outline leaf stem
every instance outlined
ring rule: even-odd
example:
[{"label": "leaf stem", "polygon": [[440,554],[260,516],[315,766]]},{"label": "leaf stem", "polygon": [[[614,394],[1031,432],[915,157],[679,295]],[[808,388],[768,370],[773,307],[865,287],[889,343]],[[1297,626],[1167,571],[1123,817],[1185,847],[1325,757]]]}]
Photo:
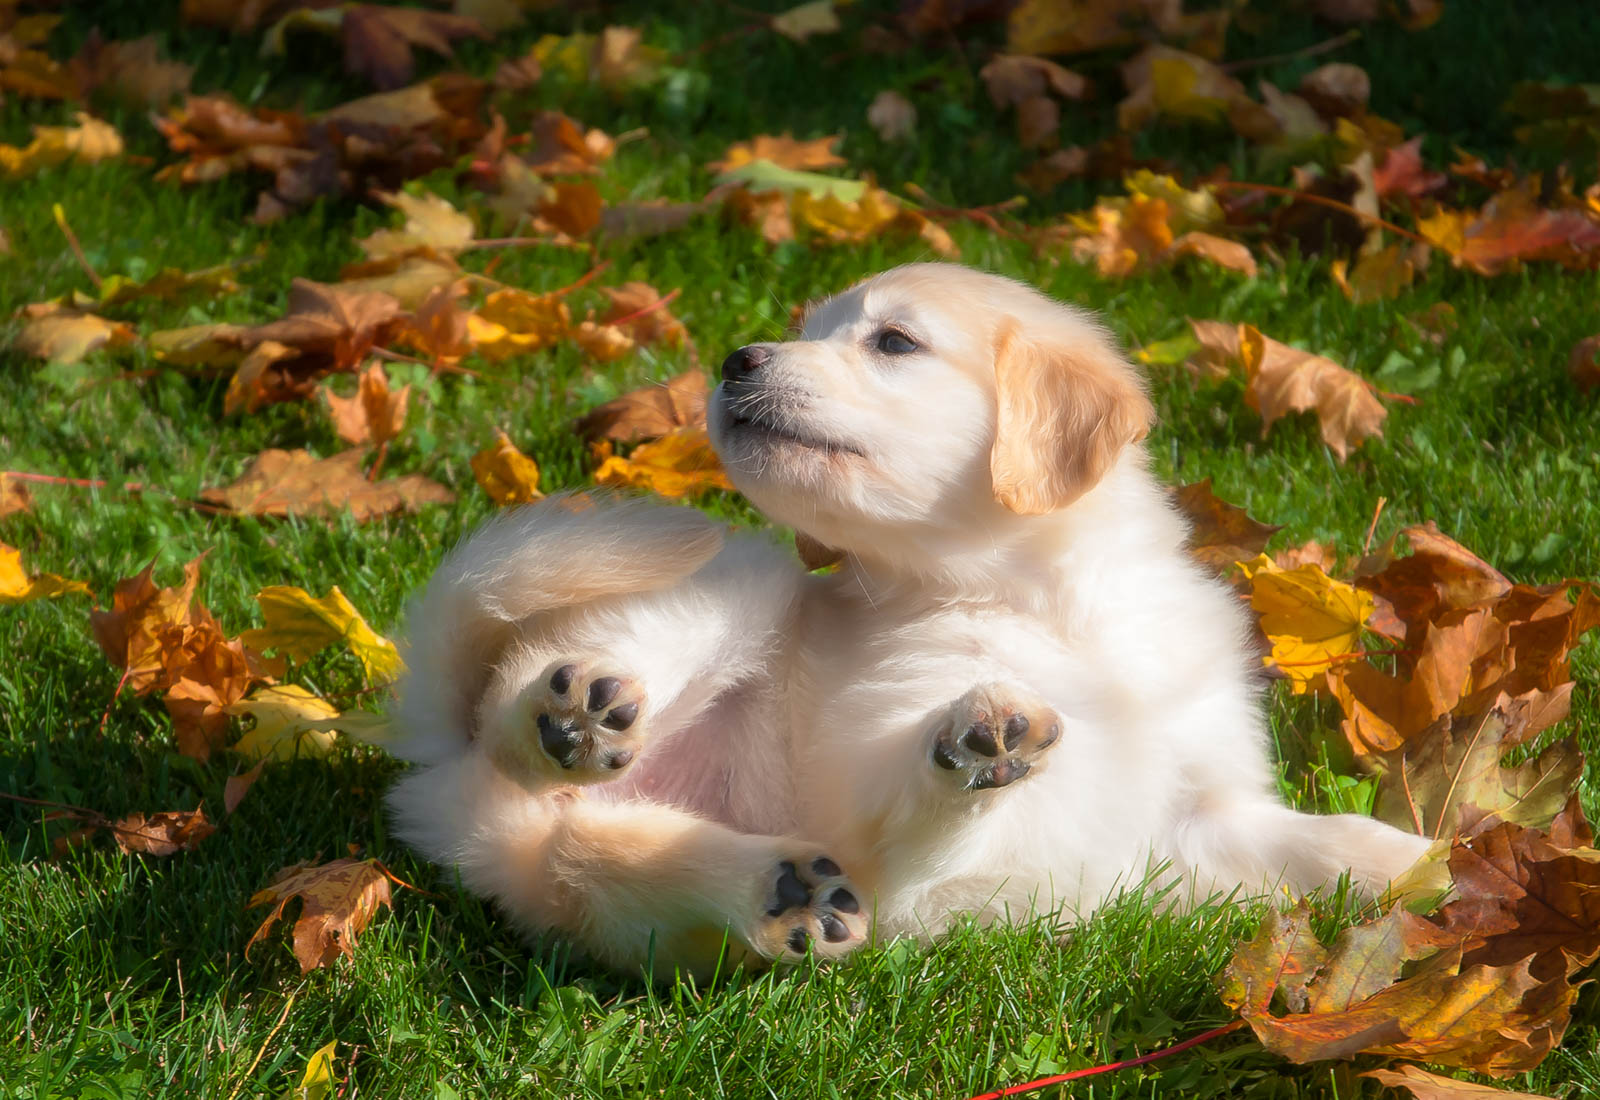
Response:
[{"label": "leaf stem", "polygon": [[1214,181],[1203,185],[1207,188],[1229,190],[1250,190],[1288,197],[1337,210],[1431,248],[1438,246],[1418,234],[1376,216],[1363,212],[1344,202],[1292,188],[1246,181]]},{"label": "leaf stem", "polygon": [[1164,1049],[1134,1058],[1072,1071],[969,1097],[968,1100],[995,1100],[1051,1085],[1147,1064],[1183,1051],[1210,1040],[1240,1029],[1246,1024],[1242,1018],[1210,1030]]}]

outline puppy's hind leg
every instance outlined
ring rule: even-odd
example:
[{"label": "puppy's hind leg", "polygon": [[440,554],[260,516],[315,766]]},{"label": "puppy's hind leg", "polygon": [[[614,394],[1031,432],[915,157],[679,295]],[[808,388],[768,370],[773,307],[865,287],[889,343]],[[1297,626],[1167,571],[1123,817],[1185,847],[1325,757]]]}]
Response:
[{"label": "puppy's hind leg", "polygon": [[1196,811],[1179,823],[1167,853],[1190,880],[1200,896],[1211,890],[1226,892],[1240,885],[1248,890],[1286,886],[1300,894],[1331,885],[1348,870],[1353,885],[1367,896],[1375,896],[1420,858],[1430,845],[1429,839],[1406,833],[1377,820],[1356,814],[1318,815],[1297,812],[1264,796],[1247,800],[1231,793],[1198,800]]}]

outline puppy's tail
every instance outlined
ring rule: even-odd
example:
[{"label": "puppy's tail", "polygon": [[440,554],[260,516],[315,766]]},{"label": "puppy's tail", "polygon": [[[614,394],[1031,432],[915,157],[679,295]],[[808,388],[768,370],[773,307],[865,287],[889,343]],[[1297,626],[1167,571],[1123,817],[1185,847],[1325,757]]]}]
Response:
[{"label": "puppy's tail", "polygon": [[473,715],[500,657],[517,635],[517,624],[539,612],[582,604],[595,599],[662,588],[693,574],[720,550],[722,530],[696,510],[625,498],[582,499],[562,496],[509,511],[485,523],[448,555],[408,614],[407,674],[398,686],[396,755],[419,761],[435,761],[463,748],[471,739]]}]

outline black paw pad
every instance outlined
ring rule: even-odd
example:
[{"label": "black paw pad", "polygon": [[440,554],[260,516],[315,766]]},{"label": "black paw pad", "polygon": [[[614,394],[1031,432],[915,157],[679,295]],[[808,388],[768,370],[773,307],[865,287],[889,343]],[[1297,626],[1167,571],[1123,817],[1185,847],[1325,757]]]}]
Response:
[{"label": "black paw pad", "polygon": [[1008,751],[1014,749],[1030,728],[1030,722],[1024,714],[1014,714],[1006,720],[1004,726],[1003,739],[1005,747]]},{"label": "black paw pad", "polygon": [[591,711],[600,710],[609,704],[620,692],[622,685],[621,681],[614,677],[602,677],[592,682],[589,687],[587,699],[587,708]]},{"label": "black paw pad", "polygon": [[932,754],[934,763],[939,767],[945,770],[955,770],[959,765],[959,761],[942,742],[936,742]]},{"label": "black paw pad", "polygon": [[838,887],[827,897],[827,904],[832,908],[840,912],[851,914],[859,913],[860,907],[858,901],[851,891],[843,887]]},{"label": "black paw pad", "polygon": [[551,676],[549,682],[550,690],[559,695],[564,695],[569,689],[573,680],[577,674],[578,670],[577,666],[573,664],[569,664],[559,667]]},{"label": "black paw pad", "polygon": [[962,739],[962,744],[972,751],[988,757],[999,756],[1000,748],[995,738],[993,729],[988,722],[978,722],[970,726]]},{"label": "black paw pad", "polygon": [[841,942],[849,938],[850,934],[845,924],[835,916],[828,914],[819,919],[825,941],[832,943]]},{"label": "black paw pad", "polygon": [[622,750],[611,754],[606,759],[606,764],[609,770],[619,770],[629,764],[633,758],[634,754],[631,750]]},{"label": "black paw pad", "polygon": [[804,883],[798,876],[796,866],[793,862],[785,861],[780,864],[780,873],[776,885],[776,904],[768,910],[768,916],[777,916],[788,910],[806,905],[810,901],[811,893]]},{"label": "black paw pad", "polygon": [[804,954],[807,948],[810,937],[804,929],[796,928],[790,932],[787,938],[787,945],[789,949],[797,954]]},{"label": "black paw pad", "polygon": [[614,708],[605,716],[601,723],[604,727],[617,731],[624,731],[631,727],[637,718],[639,710],[638,702],[629,702]]},{"label": "black paw pad", "polygon": [[815,860],[812,864],[812,871],[817,875],[823,877],[838,877],[842,875],[842,870],[836,862],[826,857],[822,857]]}]

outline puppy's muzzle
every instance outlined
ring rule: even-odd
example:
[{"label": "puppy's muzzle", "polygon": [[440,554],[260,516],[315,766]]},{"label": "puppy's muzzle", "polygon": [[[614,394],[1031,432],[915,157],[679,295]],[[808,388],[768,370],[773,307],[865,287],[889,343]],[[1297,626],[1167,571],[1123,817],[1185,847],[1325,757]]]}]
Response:
[{"label": "puppy's muzzle", "polygon": [[759,345],[747,345],[736,350],[725,359],[721,368],[721,376],[724,382],[732,383],[755,382],[763,369],[771,360],[774,355],[769,348]]}]

